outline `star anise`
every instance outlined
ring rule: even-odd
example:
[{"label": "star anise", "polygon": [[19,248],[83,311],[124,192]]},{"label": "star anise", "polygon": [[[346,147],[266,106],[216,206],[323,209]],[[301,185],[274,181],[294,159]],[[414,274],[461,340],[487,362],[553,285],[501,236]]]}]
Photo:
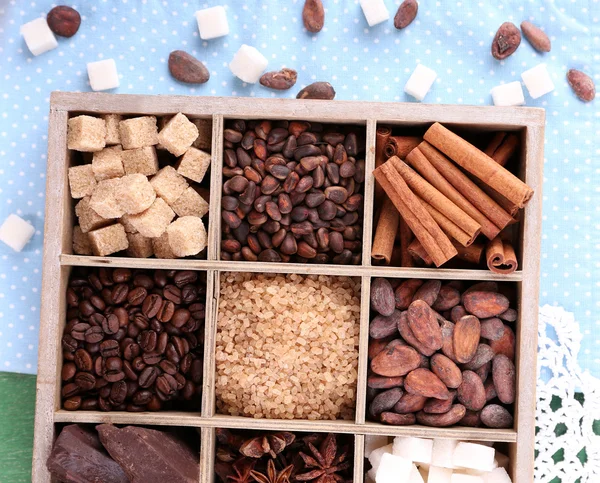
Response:
[{"label": "star anise", "polygon": [[266,454],[270,454],[272,458],[275,458],[277,454],[281,453],[287,446],[293,443],[295,439],[295,434],[288,432],[280,432],[269,435],[256,437],[246,441],[240,446],[239,450],[242,455],[253,458],[259,458]]},{"label": "star anise", "polygon": [[234,463],[232,468],[234,474],[227,476],[227,481],[233,483],[249,483],[253,480],[251,474],[257,461],[249,458],[241,458],[235,463]]},{"label": "star anise", "polygon": [[348,450],[342,450],[338,455],[338,448],[335,434],[330,433],[323,441],[318,450],[312,443],[308,442],[307,444],[313,456],[300,452],[300,454],[305,464],[306,468],[316,468],[308,472],[298,475],[294,478],[298,481],[313,481],[317,483],[325,483],[344,482],[345,478],[339,473],[349,468],[351,464],[350,461],[346,461],[348,454]]},{"label": "star anise", "polygon": [[256,482],[261,483],[289,483],[291,474],[293,469],[292,465],[286,467],[281,471],[277,473],[273,459],[270,459],[268,463],[267,474],[265,475],[262,473],[255,471],[251,471],[250,475]]}]

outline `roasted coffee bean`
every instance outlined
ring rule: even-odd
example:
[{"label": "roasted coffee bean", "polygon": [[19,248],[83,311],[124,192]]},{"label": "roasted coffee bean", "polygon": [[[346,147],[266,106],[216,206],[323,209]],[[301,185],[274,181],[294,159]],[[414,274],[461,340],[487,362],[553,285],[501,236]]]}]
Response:
[{"label": "roasted coffee bean", "polygon": [[86,333],[89,328],[90,330],[91,325],[87,323],[78,323],[73,326],[73,327],[70,335],[73,339],[81,341],[85,340],[85,333]]},{"label": "roasted coffee bean", "polygon": [[[158,363],[162,359],[162,355],[155,351],[153,352],[146,352],[142,354],[142,358],[145,364],[150,365],[154,365]],[[167,344],[167,350],[169,346]]]},{"label": "roasted coffee bean", "polygon": [[140,390],[133,394],[132,401],[134,404],[140,406],[144,406],[148,404],[151,400],[153,396],[152,392],[148,390]]},{"label": "roasted coffee bean", "polygon": [[119,320],[117,316],[113,314],[110,314],[106,317],[105,317],[102,323],[102,329],[106,335],[111,335],[116,334],[120,327]]},{"label": "roasted coffee bean", "polygon": [[124,381],[120,381],[113,384],[111,388],[109,398],[110,402],[114,405],[118,405],[124,402],[127,396],[127,383]]},{"label": "roasted coffee bean", "polygon": [[104,334],[102,328],[97,326],[93,326],[88,328],[85,332],[84,337],[86,342],[91,343],[98,343],[102,341],[104,337]]},{"label": "roasted coffee bean", "polygon": [[142,308],[143,313],[148,319],[152,318],[156,316],[160,310],[163,302],[162,298],[156,294],[151,294],[146,297],[143,303]]},{"label": "roasted coffee bean", "polygon": [[159,374],[159,369],[153,366],[149,366],[143,369],[138,378],[138,382],[140,387],[144,388],[148,388],[152,386],[156,380]]},{"label": "roasted coffee bean", "polygon": [[131,361],[139,355],[141,351],[140,347],[137,343],[130,339],[126,344],[125,343],[122,349],[124,359]]},{"label": "roasted coffee bean", "polygon": [[142,304],[147,296],[147,290],[144,286],[139,286],[129,291],[127,298],[128,303],[133,306],[137,306]]},{"label": "roasted coffee bean", "polygon": [[64,362],[61,372],[61,377],[62,381],[66,382],[71,381],[74,377],[77,371],[77,367],[75,363],[71,362],[66,362],[65,364]]},{"label": "roasted coffee bean", "polygon": [[128,333],[129,337],[135,337],[130,334],[129,335],[129,330],[133,325],[138,331],[147,330],[150,325],[147,317],[142,313],[136,313],[133,319],[133,324],[130,324],[128,328]]},{"label": "roasted coffee bean", "polygon": [[149,352],[153,351],[156,347],[158,335],[153,330],[147,330],[142,332],[139,336],[139,345],[141,349],[145,352]]},{"label": "roasted coffee bean", "polygon": [[169,300],[163,300],[160,308],[156,316],[156,317],[160,322],[165,323],[170,321],[173,315],[175,310],[175,306],[173,302]]},{"label": "roasted coffee bean", "polygon": [[170,320],[171,324],[178,328],[183,327],[188,321],[191,317],[191,314],[189,310],[184,308],[180,308],[175,310]]},{"label": "roasted coffee bean", "polygon": [[[76,410],[82,407],[82,400],[81,396],[72,396],[74,397],[67,398],[63,403],[63,408],[66,410]],[[89,409],[87,408],[81,408],[84,409]]]},{"label": "roasted coffee bean", "polygon": [[75,384],[83,391],[88,391],[92,390],[95,386],[96,381],[94,375],[88,372],[79,372],[75,377]]},{"label": "roasted coffee bean", "polygon": [[90,372],[93,367],[93,361],[91,356],[86,350],[82,349],[78,349],[75,354],[74,362],[77,368],[81,371],[85,371]]},{"label": "roasted coffee bean", "polygon": [[138,377],[131,364],[129,361],[125,360],[123,363],[123,371],[127,379],[131,381],[137,381]]},{"label": "roasted coffee bean", "polygon": [[78,307],[79,302],[79,298],[77,294],[73,288],[69,287],[67,290],[66,298],[67,300],[67,305],[70,307]]}]

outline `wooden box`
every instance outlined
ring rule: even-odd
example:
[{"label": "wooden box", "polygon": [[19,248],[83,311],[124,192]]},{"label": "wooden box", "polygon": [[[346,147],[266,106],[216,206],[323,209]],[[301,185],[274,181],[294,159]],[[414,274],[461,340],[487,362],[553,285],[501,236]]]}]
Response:
[{"label": "wooden box", "polygon": [[[511,462],[511,475],[515,483],[533,482],[534,457],[537,320],[540,252],[544,126],[545,113],[542,109],[334,101],[201,97],[116,95],[97,93],[57,93],[51,95],[49,124],[44,262],[33,465],[33,481],[37,483],[52,481],[45,464],[55,438],[56,423],[111,423],[195,427],[201,439],[200,480],[207,483],[214,481],[213,464],[216,427],[237,428],[351,433],[355,435],[355,482],[363,482],[364,435],[373,434],[443,437],[508,443]],[[516,323],[517,351],[517,394],[514,429],[500,430],[458,427],[439,429],[421,426],[393,427],[365,421],[365,407],[370,281],[375,276],[402,278],[485,281],[494,280],[513,283],[517,287],[519,319]],[[520,269],[511,275],[499,275],[483,270],[397,268],[372,266],[370,257],[373,209],[375,135],[378,124],[412,127],[428,125],[436,120],[449,126],[482,131],[517,131],[523,141],[519,176],[536,192],[524,210],[519,233]],[[358,394],[354,421],[267,420],[215,415],[214,355],[219,279],[221,271],[348,275],[361,277],[361,302]],[[224,120],[233,118],[303,120],[364,126],[366,137],[366,166],[363,257],[361,266],[287,264],[220,261],[222,136]],[[67,411],[60,409],[61,340],[66,310],[65,291],[72,266],[190,269],[207,272],[207,304],[202,407],[195,413],[172,412],[142,413]],[[69,194],[67,174],[71,154],[66,150],[67,121],[70,115],[107,113],[164,115],[179,112],[197,118],[212,118],[213,124],[208,260],[171,260],[76,256],[72,254],[73,204]]]}]

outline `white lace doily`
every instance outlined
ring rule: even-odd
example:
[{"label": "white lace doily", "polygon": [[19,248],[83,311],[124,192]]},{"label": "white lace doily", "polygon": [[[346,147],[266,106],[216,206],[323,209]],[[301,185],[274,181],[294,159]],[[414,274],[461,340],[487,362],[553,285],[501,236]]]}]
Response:
[{"label": "white lace doily", "polygon": [[[537,401],[536,415],[538,428],[535,447],[537,451],[535,475],[535,481],[542,483],[554,483],[559,478],[562,483],[600,483],[600,436],[594,434],[593,427],[594,420],[600,420],[600,380],[582,371],[577,362],[582,336],[574,316],[560,307],[546,306],[540,308]],[[588,455],[583,464],[577,455]],[[576,393],[583,393],[583,398],[576,398]]]}]

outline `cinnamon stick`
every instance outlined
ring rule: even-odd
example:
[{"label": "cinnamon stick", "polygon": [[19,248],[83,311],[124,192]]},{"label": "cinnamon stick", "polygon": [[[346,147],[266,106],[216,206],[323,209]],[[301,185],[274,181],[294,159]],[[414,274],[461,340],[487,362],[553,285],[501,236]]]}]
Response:
[{"label": "cinnamon stick", "polygon": [[427,252],[438,267],[458,253],[448,238],[417,198],[400,175],[388,161],[374,171],[374,175],[417,239],[419,239]]},{"label": "cinnamon stick", "polygon": [[431,146],[425,142],[420,144],[417,148],[413,149],[406,158],[407,162],[436,188],[443,194],[477,222],[481,227],[481,233],[491,240],[498,235],[500,229],[480,211],[451,184],[431,163],[420,148],[423,145]]},{"label": "cinnamon stick", "polygon": [[507,212],[483,191],[467,176],[447,158],[436,149],[428,143],[424,142],[418,147],[431,163],[444,178],[449,182],[483,214],[495,225],[501,230],[505,228],[512,220],[511,215]]},{"label": "cinnamon stick", "polygon": [[434,123],[424,135],[424,139],[444,153],[467,171],[483,181],[493,189],[518,206],[521,209],[533,195],[533,190],[517,177],[501,166],[483,152],[462,138],[438,123]]},{"label": "cinnamon stick", "polygon": [[424,206],[443,231],[451,238],[457,241],[459,245],[466,247],[472,244],[477,236],[471,237],[458,226],[428,203],[421,199],[420,199]]},{"label": "cinnamon stick", "polygon": [[410,136],[390,136],[385,146],[385,154],[388,159],[393,156],[397,156],[404,159],[408,153],[418,145],[422,141],[422,137]]},{"label": "cinnamon stick", "polygon": [[520,145],[520,141],[517,135],[504,132],[497,132],[486,148],[484,152],[501,166],[505,166],[508,161],[516,151]]},{"label": "cinnamon stick", "polygon": [[[375,167],[377,168],[387,160],[387,156],[385,154],[385,146],[388,140],[391,135],[391,129],[385,126],[377,127],[376,134],[375,159]],[[384,192],[380,185],[375,181],[374,196],[377,204],[379,204],[383,198]]]},{"label": "cinnamon stick", "polygon": [[408,255],[409,253],[413,260],[423,262],[427,266],[433,265],[433,261],[418,239],[414,239],[410,244],[407,249]]},{"label": "cinnamon stick", "polygon": [[457,257],[466,262],[478,265],[481,261],[482,256],[485,246],[484,244],[474,243],[467,247],[462,246],[458,243],[454,243],[455,248],[456,248],[458,253]]},{"label": "cinnamon stick", "polygon": [[375,262],[379,264],[390,265],[391,261],[393,248],[400,217],[398,212],[392,202],[386,197],[379,216],[372,248],[372,257]]},{"label": "cinnamon stick", "polygon": [[487,243],[486,251],[487,267],[493,272],[501,274],[509,274],[515,272],[518,266],[517,258],[513,247],[508,241],[504,241],[497,237],[496,238]]},{"label": "cinnamon stick", "polygon": [[427,181],[418,174],[404,162],[395,156],[388,160],[403,178],[412,190],[416,194],[448,219],[468,235],[468,237],[473,239],[480,233],[481,225],[468,215]]},{"label": "cinnamon stick", "polygon": [[401,216],[400,219],[398,231],[398,236],[400,244],[401,256],[401,267],[413,267],[414,265],[413,259],[408,252],[408,248],[410,244],[413,240],[414,236],[408,225]]}]

